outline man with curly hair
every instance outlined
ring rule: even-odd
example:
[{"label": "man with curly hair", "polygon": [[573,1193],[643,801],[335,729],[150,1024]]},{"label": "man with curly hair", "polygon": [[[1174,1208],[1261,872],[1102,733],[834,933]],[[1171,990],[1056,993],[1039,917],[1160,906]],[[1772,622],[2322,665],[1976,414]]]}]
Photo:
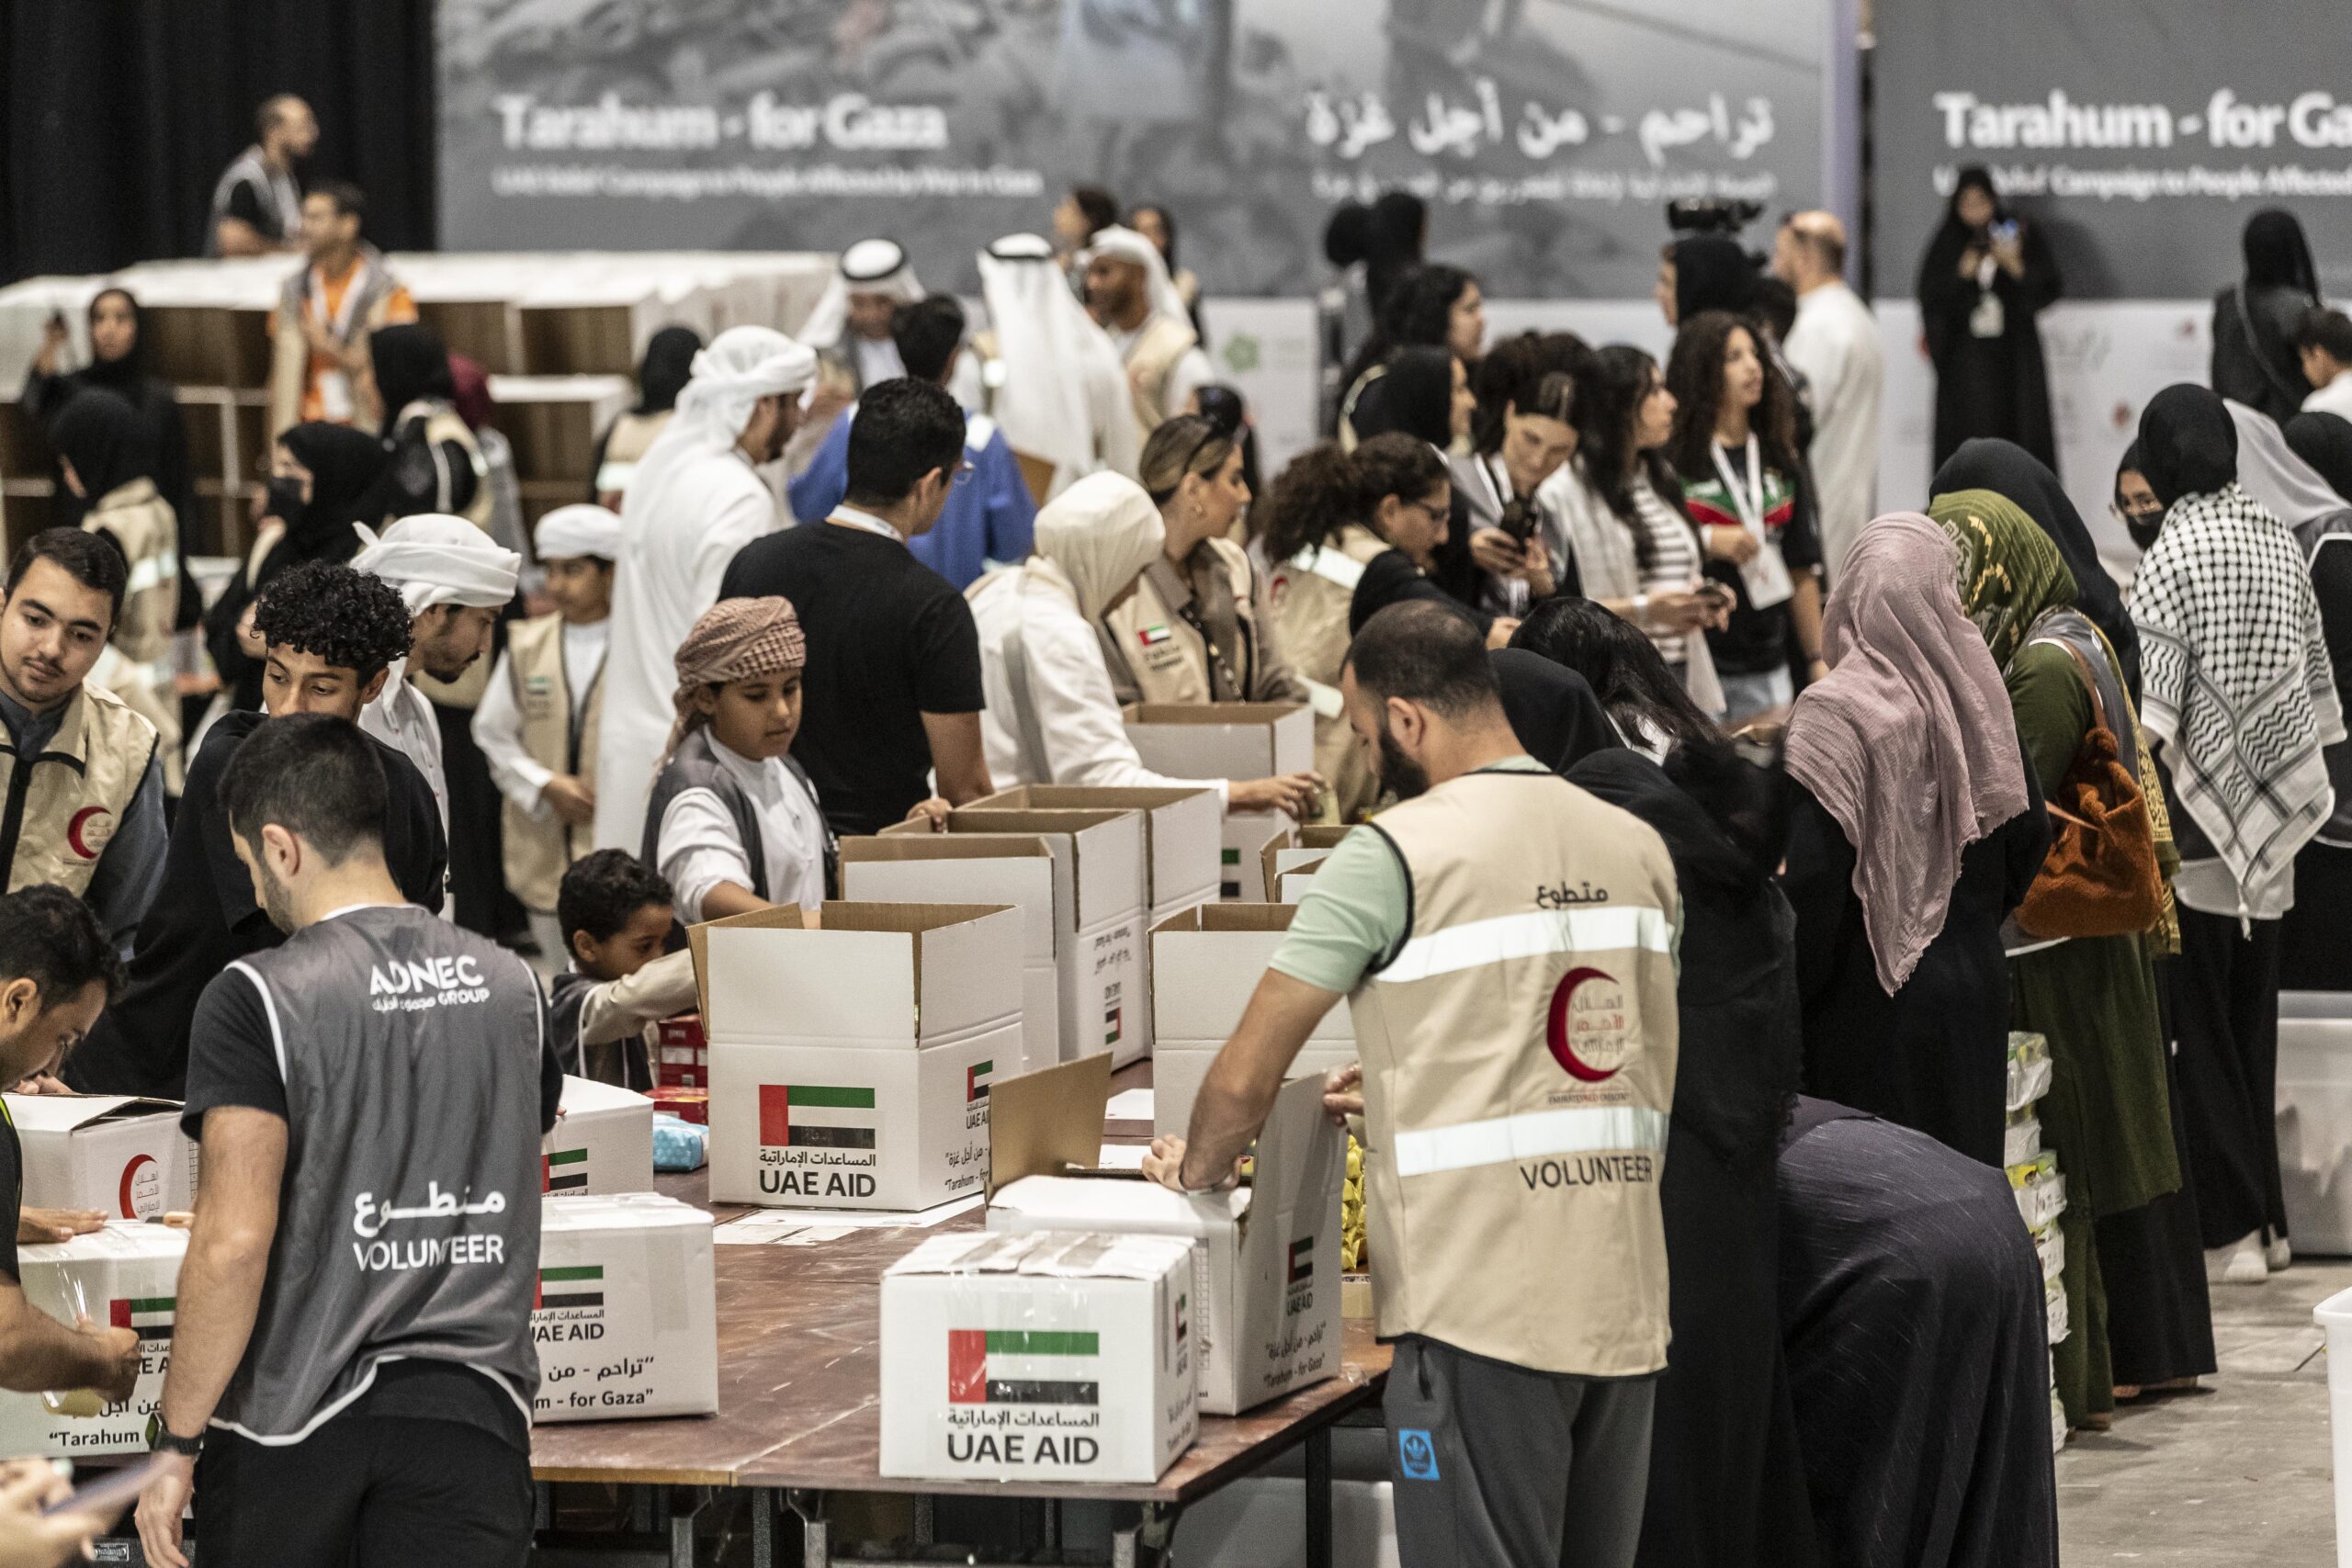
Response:
[{"label": "man with curly hair", "polygon": [[[254,609],[254,625],[265,643],[264,713],[234,712],[216,722],[191,762],[165,858],[163,887],[138,928],[126,989],[67,1064],[67,1080],[83,1091],[183,1097],[191,1021],[203,988],[231,961],[284,940],[257,903],[217,795],[220,776],[244,739],[266,721],[300,713],[328,713],[354,722],[383,689],[392,664],[411,651],[411,613],[396,587],[341,563],[314,562],[288,570],[266,584]],[[399,750],[374,740],[388,783],[388,810],[383,830],[387,863],[405,897],[432,910],[441,907],[447,852],[435,795],[417,767]]]}]

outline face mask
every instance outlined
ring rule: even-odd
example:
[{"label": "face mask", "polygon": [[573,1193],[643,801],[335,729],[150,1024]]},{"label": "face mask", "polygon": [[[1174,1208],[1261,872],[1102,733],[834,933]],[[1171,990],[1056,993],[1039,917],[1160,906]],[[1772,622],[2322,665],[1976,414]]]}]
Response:
[{"label": "face mask", "polygon": [[268,484],[265,514],[277,518],[289,525],[302,515],[305,505],[300,479],[273,476]]}]

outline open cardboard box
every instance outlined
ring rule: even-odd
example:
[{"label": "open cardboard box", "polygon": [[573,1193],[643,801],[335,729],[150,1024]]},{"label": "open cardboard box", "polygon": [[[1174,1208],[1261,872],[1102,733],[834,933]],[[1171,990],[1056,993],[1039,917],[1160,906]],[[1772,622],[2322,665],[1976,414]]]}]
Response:
[{"label": "open cardboard box", "polygon": [[1009,1077],[1021,1052],[1021,912],[1007,906],[826,903],[820,929],[802,929],[797,909],[771,909],[693,927],[710,1050],[710,1198],[781,1206],[919,1210],[980,1189],[989,1152],[989,1092],[1000,1071]]},{"label": "open cardboard box", "polygon": [[1190,906],[1218,897],[1221,805],[1214,790],[1184,787],[1102,787],[1029,784],[1004,789],[973,803],[963,810],[1134,810],[1144,814],[1147,865],[1146,902],[1148,923],[1155,924]]},{"label": "open cardboard box", "polygon": [[1010,905],[1021,912],[1023,931],[1023,1047],[1018,1068],[1026,1072],[1058,1062],[1063,985],[1059,954],[1075,947],[1078,933],[1060,918],[1072,911],[1066,898],[1057,908],[1054,853],[1043,839],[1035,836],[940,833],[910,822],[878,836],[845,838],[840,844],[842,890],[845,898],[860,901],[949,901]]},{"label": "open cardboard box", "polygon": [[[1231,903],[1199,907],[1161,923],[1150,934],[1154,986],[1154,1131],[1183,1135],[1201,1083],[1214,1056],[1232,1034],[1295,912],[1292,905]],[[1344,1000],[1319,1021],[1290,1070],[1293,1077],[1319,1078],[1327,1070],[1358,1059],[1350,1006]]]},{"label": "open cardboard box", "polygon": [[1080,1137],[1099,1143],[1108,1084],[1106,1072],[1080,1075],[1081,1062],[1040,1077],[1050,1080],[996,1108],[1003,1141],[993,1157],[989,1230],[1136,1233],[1186,1237],[1195,1247],[1193,1337],[1199,1354],[1199,1406],[1204,1413],[1232,1415],[1336,1373],[1340,1361],[1340,1233],[1345,1142],[1322,1111],[1319,1083],[1295,1079],[1282,1090],[1257,1142],[1250,1186],[1216,1192],[1182,1195],[1132,1172],[1093,1170],[1094,1150],[1079,1156]]},{"label": "open cardboard box", "polygon": [[[1145,818],[1135,810],[1013,809],[967,807],[951,812],[944,831],[950,836],[1010,836],[1042,842],[1053,855],[1058,996],[1057,1061],[1108,1048],[1122,1066],[1148,1051],[1148,993],[1142,958],[1145,928]],[[900,840],[928,835],[924,823],[898,824],[880,836]]]},{"label": "open cardboard box", "polygon": [[1355,829],[1347,825],[1305,824],[1290,833],[1269,842],[1261,852],[1261,871],[1270,903],[1295,904],[1305,881],[1347,834]]},{"label": "open cardboard box", "polygon": [[22,1157],[21,1203],[33,1207],[98,1211],[112,1219],[144,1220],[192,1207],[197,1186],[198,1145],[180,1130],[181,1103],[171,1100],[107,1095],[7,1095],[6,1110],[17,1131]]},{"label": "open cardboard box", "polygon": [[[1314,727],[1311,708],[1302,704],[1214,703],[1206,704],[1136,704],[1122,709],[1126,732],[1146,767],[1176,778],[1244,780],[1312,770],[1314,760]],[[1262,902],[1267,897],[1260,856],[1265,843],[1289,829],[1289,818],[1278,812],[1228,812],[1220,829],[1222,897]]]}]

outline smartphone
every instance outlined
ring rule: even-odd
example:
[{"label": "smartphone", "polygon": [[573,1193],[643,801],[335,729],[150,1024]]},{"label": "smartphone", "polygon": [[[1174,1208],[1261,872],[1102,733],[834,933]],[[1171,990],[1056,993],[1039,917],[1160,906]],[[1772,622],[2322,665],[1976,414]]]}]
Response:
[{"label": "smartphone", "polygon": [[1536,519],[1533,508],[1515,502],[1504,507],[1498,520],[1498,527],[1518,545],[1524,547],[1534,533]]},{"label": "smartphone", "polygon": [[104,1516],[137,1500],[155,1466],[155,1457],[152,1454],[113,1471],[43,1510],[44,1517],[78,1513]]}]

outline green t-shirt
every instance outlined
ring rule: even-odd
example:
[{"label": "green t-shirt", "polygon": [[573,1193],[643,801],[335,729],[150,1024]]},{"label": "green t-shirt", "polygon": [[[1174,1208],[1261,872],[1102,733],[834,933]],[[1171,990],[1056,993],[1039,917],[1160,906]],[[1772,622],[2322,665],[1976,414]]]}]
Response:
[{"label": "green t-shirt", "polygon": [[[1389,839],[1376,831],[1350,832],[1317,869],[1269,967],[1317,988],[1343,994],[1352,991],[1367,971],[1394,955],[1409,933],[1410,899],[1408,872]],[[1542,773],[1549,770],[1524,754],[1491,763],[1492,770]]]}]

